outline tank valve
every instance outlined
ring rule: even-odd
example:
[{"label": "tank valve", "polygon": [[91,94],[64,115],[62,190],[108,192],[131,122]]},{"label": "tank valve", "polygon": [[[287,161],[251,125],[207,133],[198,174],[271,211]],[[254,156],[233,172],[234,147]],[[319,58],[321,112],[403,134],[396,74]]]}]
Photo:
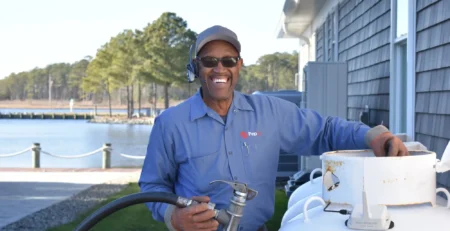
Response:
[{"label": "tank valve", "polygon": [[367,198],[366,192],[363,190],[363,204],[356,206],[352,211],[349,219],[345,223],[348,228],[358,230],[386,230],[394,228],[394,222],[392,221],[385,205],[369,205]]}]

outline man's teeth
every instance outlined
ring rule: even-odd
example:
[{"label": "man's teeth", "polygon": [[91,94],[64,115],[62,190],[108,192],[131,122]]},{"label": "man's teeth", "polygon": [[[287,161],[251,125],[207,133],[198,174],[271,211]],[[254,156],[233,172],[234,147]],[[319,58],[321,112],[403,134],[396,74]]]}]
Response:
[{"label": "man's teeth", "polygon": [[214,83],[226,83],[227,81],[227,79],[213,79]]}]

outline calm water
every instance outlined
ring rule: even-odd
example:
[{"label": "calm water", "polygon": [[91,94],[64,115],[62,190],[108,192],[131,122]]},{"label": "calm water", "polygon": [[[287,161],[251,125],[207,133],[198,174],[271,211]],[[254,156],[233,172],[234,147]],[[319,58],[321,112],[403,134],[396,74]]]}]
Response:
[{"label": "calm water", "polygon": [[[0,119],[0,155],[17,152],[25,149],[29,147],[34,143],[40,143],[42,150],[57,155],[77,155],[93,151],[101,147],[105,143],[111,143],[113,148],[111,163],[112,167],[133,166],[138,166],[142,165],[143,160],[126,158],[121,156],[120,153],[132,155],[145,155],[148,139],[151,129],[151,125],[101,124],[93,124],[83,120],[40,120]],[[53,167],[76,168],[97,168],[101,167],[102,159],[102,154],[100,152],[91,156],[74,159],[63,159],[41,154],[41,167],[46,168]],[[0,157],[0,167],[31,167],[31,151],[18,156],[10,157]]]},{"label": "calm water", "polygon": [[[12,113],[71,113],[69,109],[62,108],[46,109],[26,109],[18,108],[20,109],[14,108],[15,109],[4,108],[0,108],[0,113],[5,113],[3,114]],[[72,113],[87,113],[89,114],[94,113],[95,109],[93,108],[88,108],[84,109],[73,109]],[[125,114],[128,112],[124,109],[112,109],[112,113],[115,114]],[[98,114],[99,113],[109,113],[109,109],[97,109]],[[142,113],[145,110],[141,110]]]}]

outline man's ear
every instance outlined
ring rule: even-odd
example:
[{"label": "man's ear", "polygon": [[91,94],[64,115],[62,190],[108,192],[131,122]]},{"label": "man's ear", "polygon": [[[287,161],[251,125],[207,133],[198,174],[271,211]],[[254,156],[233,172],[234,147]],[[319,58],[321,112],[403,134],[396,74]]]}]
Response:
[{"label": "man's ear", "polygon": [[243,58],[240,58],[238,62],[238,68],[241,69],[243,65]]}]

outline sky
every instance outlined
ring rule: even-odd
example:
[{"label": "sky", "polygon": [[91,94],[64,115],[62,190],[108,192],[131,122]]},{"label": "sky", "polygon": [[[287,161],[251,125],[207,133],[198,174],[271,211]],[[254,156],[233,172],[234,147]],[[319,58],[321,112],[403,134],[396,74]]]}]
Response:
[{"label": "sky", "polygon": [[298,39],[276,39],[276,31],[282,12],[284,0],[163,0],[38,0],[0,0],[0,79],[13,73],[28,71],[36,67],[43,68],[49,64],[62,62],[73,63],[80,60],[89,55],[94,57],[98,48],[125,29],[142,29],[149,23],[155,20],[164,12],[173,12],[187,21],[188,27],[198,33],[207,28],[214,25],[221,25],[234,30],[242,44],[242,56],[246,65],[253,64],[261,55],[277,52],[291,52],[298,49]]}]

